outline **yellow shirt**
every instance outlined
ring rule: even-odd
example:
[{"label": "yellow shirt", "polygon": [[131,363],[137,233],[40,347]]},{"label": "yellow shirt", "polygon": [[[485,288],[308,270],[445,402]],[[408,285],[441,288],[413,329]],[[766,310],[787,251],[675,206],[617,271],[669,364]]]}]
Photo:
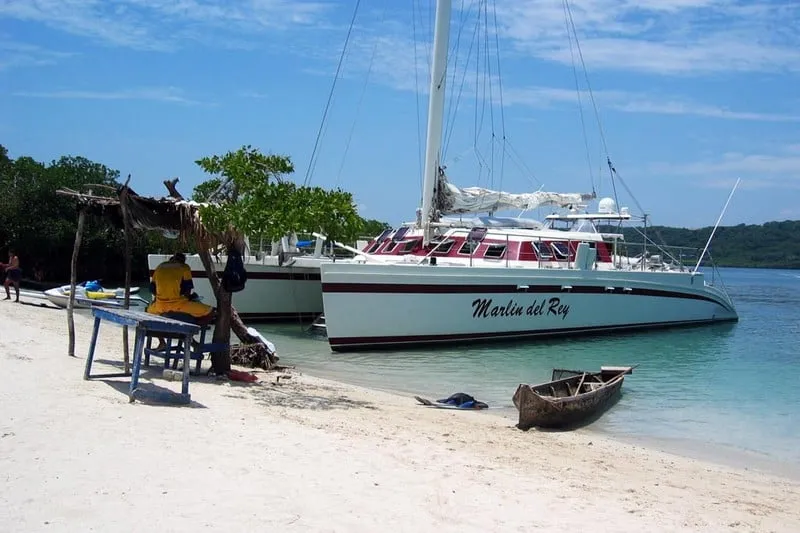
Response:
[{"label": "yellow shirt", "polygon": [[162,262],[155,270],[153,276],[153,281],[156,289],[155,294],[156,300],[163,302],[174,302],[186,298],[182,293],[182,288],[189,288],[185,292],[191,290],[192,281],[191,270],[189,266],[185,264],[174,262]]}]

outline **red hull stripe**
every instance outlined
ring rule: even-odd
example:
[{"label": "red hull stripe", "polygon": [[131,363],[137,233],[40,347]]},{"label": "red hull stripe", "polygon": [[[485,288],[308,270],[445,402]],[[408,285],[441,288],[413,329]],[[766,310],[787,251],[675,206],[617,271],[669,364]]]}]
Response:
[{"label": "red hull stripe", "polygon": [[[283,280],[306,281],[320,281],[321,277],[319,273],[287,272],[259,272],[247,271],[248,279],[269,280]],[[192,275],[194,278],[203,279],[207,278],[205,271],[196,271],[192,270]],[[154,270],[150,270],[149,273],[151,277]],[[218,276],[221,276],[222,272],[218,272]]]},{"label": "red hull stripe", "polygon": [[[423,345],[450,342],[483,341],[498,341],[525,338],[544,337],[551,337],[563,335],[593,334],[625,330],[644,329],[652,329],[681,326],[699,325],[715,322],[724,322],[721,320],[697,320],[693,321],[658,322],[635,324],[624,324],[618,325],[551,329],[525,330],[506,332],[488,332],[457,334],[418,335],[400,336],[350,337],[336,337],[328,339],[332,349],[355,348],[384,348],[394,346]],[[731,319],[725,321],[735,321]]]},{"label": "red hull stripe", "polygon": [[518,294],[531,293],[535,294],[567,292],[577,294],[620,294],[642,296],[688,299],[708,301],[719,305],[732,312],[733,310],[724,302],[710,296],[682,292],[650,289],[634,288],[625,292],[622,287],[614,287],[613,291],[606,290],[606,286],[589,286],[573,285],[570,290],[562,290],[562,285],[533,285],[525,289],[518,289],[516,285],[451,285],[421,284],[388,284],[366,283],[322,283],[322,293],[377,293],[382,294],[395,293],[418,294]]}]

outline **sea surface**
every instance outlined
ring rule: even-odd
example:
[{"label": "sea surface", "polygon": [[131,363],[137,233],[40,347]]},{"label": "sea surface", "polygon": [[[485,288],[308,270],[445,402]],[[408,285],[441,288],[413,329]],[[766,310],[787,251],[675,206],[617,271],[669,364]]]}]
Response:
[{"label": "sea surface", "polygon": [[[384,352],[332,353],[324,337],[310,334],[304,324],[259,325],[255,326],[277,346],[281,362],[313,375],[389,391],[411,394],[440,398],[464,391],[498,409],[497,413],[514,419],[516,414],[511,399],[518,384],[549,381],[552,368],[597,369],[602,365],[638,365],[633,374],[625,378],[621,401],[587,429],[664,450],[740,466],[760,467],[800,476],[800,271],[755,269],[719,269],[719,273],[739,312],[740,321],[732,324],[552,340],[431,348]],[[470,411],[463,416],[482,416]]]}]

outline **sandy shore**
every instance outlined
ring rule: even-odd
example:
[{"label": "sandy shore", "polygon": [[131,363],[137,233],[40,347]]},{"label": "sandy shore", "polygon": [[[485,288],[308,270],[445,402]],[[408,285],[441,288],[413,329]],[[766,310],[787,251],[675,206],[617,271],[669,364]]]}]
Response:
[{"label": "sandy shore", "polygon": [[[326,531],[371,532],[387,529],[415,532],[562,531],[710,531],[800,532],[800,485],[791,480],[675,456],[585,433],[520,432],[509,420],[486,413],[433,410],[415,405],[412,399],[307,376],[297,372],[277,385],[274,374],[261,373],[262,382],[248,385],[194,378],[191,385],[193,407],[169,407],[127,402],[127,379],[81,380],[91,321],[85,316],[77,317],[78,359],[66,356],[66,312],[0,301],[0,476],[0,531],[117,531],[152,528],[162,531]],[[110,325],[102,326],[96,371],[111,370],[121,361],[121,330]],[[178,390],[154,368],[145,372],[145,382]],[[283,354],[282,362],[291,364],[291,354]]]}]

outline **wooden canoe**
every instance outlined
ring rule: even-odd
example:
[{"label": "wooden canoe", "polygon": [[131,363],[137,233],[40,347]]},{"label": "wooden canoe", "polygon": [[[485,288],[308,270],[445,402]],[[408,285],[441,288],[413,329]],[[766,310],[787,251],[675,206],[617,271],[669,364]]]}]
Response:
[{"label": "wooden canoe", "polygon": [[625,374],[631,374],[634,367],[601,367],[600,372],[592,372],[558,369],[553,369],[551,381],[536,385],[520,384],[513,396],[513,402],[519,413],[518,428],[526,430],[532,427],[551,428],[562,428],[573,427],[592,420],[599,416],[618,399]]}]

